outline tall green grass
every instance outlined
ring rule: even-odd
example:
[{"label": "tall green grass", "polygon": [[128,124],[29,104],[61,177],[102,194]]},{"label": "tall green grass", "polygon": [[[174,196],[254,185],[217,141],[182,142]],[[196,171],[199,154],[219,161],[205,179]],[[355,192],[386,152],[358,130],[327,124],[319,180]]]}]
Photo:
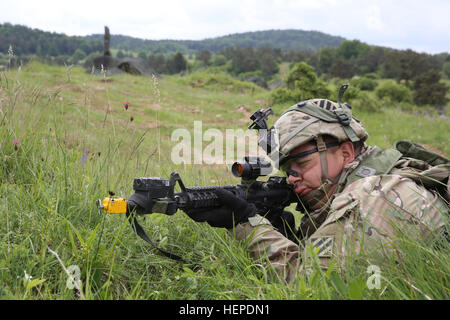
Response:
[{"label": "tall green grass", "polygon": [[[276,277],[270,269],[262,267],[265,262],[250,259],[243,244],[234,240],[230,232],[194,222],[181,212],[173,216],[155,214],[146,217],[142,224],[151,238],[163,248],[201,265],[197,271],[160,255],[135,235],[125,217],[100,214],[95,201],[104,198],[110,191],[126,197],[132,193],[133,177],[152,176],[168,177],[171,171],[179,171],[186,185],[201,185],[238,183],[225,165],[175,165],[170,161],[171,131],[181,127],[193,131],[193,120],[202,120],[204,124],[223,130],[227,128],[243,128],[248,125],[240,106],[253,110],[267,103],[268,91],[217,77],[219,84],[211,82],[206,86],[191,86],[192,80],[208,76],[204,74],[183,78],[173,76],[157,79],[129,76],[101,77],[85,74],[81,69],[53,67],[32,63],[19,70],[4,71],[0,76],[0,211],[0,299],[449,299],[449,249],[447,243],[439,247],[402,238],[397,242],[405,254],[400,262],[382,264],[382,281],[380,290],[368,290],[366,267],[374,262],[367,256],[350,262],[346,272],[340,275],[330,268],[326,273],[315,267],[310,274],[299,277],[288,285]],[[370,142],[387,148],[396,140],[404,138],[428,144],[449,156],[448,120],[419,118],[408,114],[398,117],[393,109],[375,114],[357,114],[371,133]],[[81,272],[81,289],[66,285],[69,278],[64,269],[77,265]],[[238,90],[225,90],[222,81],[228,86],[238,86]],[[127,111],[124,107],[124,101],[131,102]],[[275,106],[278,117],[283,107]]]}]

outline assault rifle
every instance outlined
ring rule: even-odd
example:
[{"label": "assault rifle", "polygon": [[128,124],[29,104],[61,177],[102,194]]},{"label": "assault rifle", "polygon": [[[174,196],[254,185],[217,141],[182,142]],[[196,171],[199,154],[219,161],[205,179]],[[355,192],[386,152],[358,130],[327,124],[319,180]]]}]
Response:
[{"label": "assault rifle", "polygon": [[[270,176],[267,181],[256,180],[260,177],[269,175],[272,171],[272,165],[261,157],[246,156],[243,162],[235,162],[232,166],[233,175],[241,178],[241,183],[236,185],[186,187],[177,172],[172,172],[169,179],[159,177],[135,178],[133,184],[134,194],[128,200],[111,196],[99,202],[99,208],[110,215],[119,213],[126,214],[138,236],[165,255],[173,259],[182,260],[180,257],[159,248],[151,241],[137,221],[135,216],[155,213],[160,213],[168,215],[174,215],[178,210],[201,209],[215,208],[221,206],[215,191],[220,188],[231,192],[238,197],[254,204],[258,212],[264,214],[271,221],[279,221],[285,207],[299,201],[293,190],[292,186],[287,183],[286,177]],[[249,128],[256,129],[267,129],[266,120],[271,111],[270,107],[267,111],[259,110],[250,117],[253,121]],[[174,192],[177,182],[181,190],[180,192]],[[292,220],[287,228],[292,228],[296,225]],[[266,135],[262,141],[267,142]]]},{"label": "assault rifle", "polygon": [[[133,184],[134,194],[131,201],[123,198],[109,197],[99,203],[99,208],[109,214],[126,214],[137,235],[168,257],[178,260],[183,260],[179,257],[161,249],[151,241],[137,221],[135,215],[142,215],[156,213],[171,215],[175,214],[179,209],[184,210],[204,208],[205,209],[218,207],[221,205],[214,191],[220,188],[230,191],[236,196],[254,204],[258,212],[265,214],[270,221],[275,221],[281,217],[285,208],[298,200],[291,185],[287,184],[286,177],[270,176],[267,181],[260,181],[255,179],[268,174],[260,174],[264,166],[264,171],[268,172],[269,163],[258,157],[245,157],[243,162],[235,162],[232,167],[233,176],[241,177],[241,184],[233,185],[186,187],[178,173],[173,172],[168,179],[158,177],[142,178],[135,178]],[[182,192],[175,192],[176,182],[179,186]]]}]

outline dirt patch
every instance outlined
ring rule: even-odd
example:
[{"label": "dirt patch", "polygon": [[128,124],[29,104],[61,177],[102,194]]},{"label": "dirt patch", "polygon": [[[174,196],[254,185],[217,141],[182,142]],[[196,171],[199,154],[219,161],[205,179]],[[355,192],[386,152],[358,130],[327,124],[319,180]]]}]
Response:
[{"label": "dirt patch", "polygon": [[144,105],[148,105],[151,109],[155,110],[159,110],[163,108],[162,107],[160,103],[154,102],[150,102],[148,103],[144,103]]},{"label": "dirt patch", "polygon": [[153,121],[149,121],[145,123],[145,127],[147,128],[151,128],[152,129],[161,127],[161,123],[159,122]]},{"label": "dirt patch", "polygon": [[257,99],[256,101],[255,99],[255,103],[257,106],[261,106],[258,108],[268,108],[269,106],[266,100],[262,99]]},{"label": "dirt patch", "polygon": [[199,108],[198,108],[194,106],[184,106],[178,105],[174,108],[177,110],[190,113],[192,114],[203,113],[204,111]]},{"label": "dirt patch", "polygon": [[198,87],[203,87],[205,83],[204,82],[200,80],[196,80],[195,82],[190,83],[191,87],[197,88]]},{"label": "dirt patch", "polygon": [[242,116],[239,120],[239,122],[243,123],[247,123],[250,121],[249,119],[252,114],[248,106],[244,105],[238,105],[236,108],[237,112],[238,112],[243,115]]}]

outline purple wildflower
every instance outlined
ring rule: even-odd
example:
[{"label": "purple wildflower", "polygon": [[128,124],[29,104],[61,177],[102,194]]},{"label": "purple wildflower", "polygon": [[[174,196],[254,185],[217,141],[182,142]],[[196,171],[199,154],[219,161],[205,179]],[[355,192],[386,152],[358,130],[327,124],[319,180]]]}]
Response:
[{"label": "purple wildflower", "polygon": [[85,148],[83,149],[83,153],[80,163],[80,165],[84,167],[86,163],[88,152],[87,154],[87,149]]}]

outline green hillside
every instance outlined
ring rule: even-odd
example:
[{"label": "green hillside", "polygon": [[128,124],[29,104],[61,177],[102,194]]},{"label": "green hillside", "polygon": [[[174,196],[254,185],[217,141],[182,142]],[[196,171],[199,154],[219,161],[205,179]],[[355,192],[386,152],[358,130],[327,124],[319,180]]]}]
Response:
[{"label": "green hillside", "polygon": [[[316,51],[324,47],[338,47],[344,38],[330,35],[315,31],[289,30],[273,30],[242,33],[196,41],[192,40],[147,40],[115,34],[112,27],[111,34],[111,48],[113,49],[137,52],[143,51],[148,52],[161,52],[165,53],[178,51],[186,53],[207,50],[217,52],[233,46],[252,47],[260,47],[265,46],[287,50],[307,50]],[[64,34],[47,32],[20,25],[13,25],[9,23],[0,24],[0,53],[7,53],[10,45],[12,46],[16,55],[26,55],[33,54],[41,56],[54,56],[63,55],[72,56],[78,48],[88,55],[93,52],[103,51],[103,34],[97,34],[83,37],[79,36],[68,36]],[[152,38],[150,33],[147,38]]]},{"label": "green hillside", "polygon": [[[124,50],[137,51],[167,52],[176,51],[185,52],[207,50],[216,53],[229,47],[239,46],[244,47],[252,47],[256,48],[265,46],[285,50],[304,50],[316,51],[324,47],[338,47],[345,39],[337,36],[333,36],[317,31],[312,31],[292,30],[273,30],[239,33],[196,41],[192,40],[145,40],[127,36],[111,34],[111,44],[112,48]],[[103,41],[103,34],[95,34],[97,35],[87,36],[86,39]],[[147,37],[151,39],[151,34]]]},{"label": "green hillside", "polygon": [[79,36],[68,36],[64,34],[43,31],[38,29],[34,29],[20,25],[13,25],[9,23],[0,24],[0,53],[7,54],[10,47],[14,50],[14,55],[28,55],[32,54],[40,56],[51,56],[66,55],[71,56],[78,48],[87,54],[98,51],[103,51],[103,42],[87,40]]}]

